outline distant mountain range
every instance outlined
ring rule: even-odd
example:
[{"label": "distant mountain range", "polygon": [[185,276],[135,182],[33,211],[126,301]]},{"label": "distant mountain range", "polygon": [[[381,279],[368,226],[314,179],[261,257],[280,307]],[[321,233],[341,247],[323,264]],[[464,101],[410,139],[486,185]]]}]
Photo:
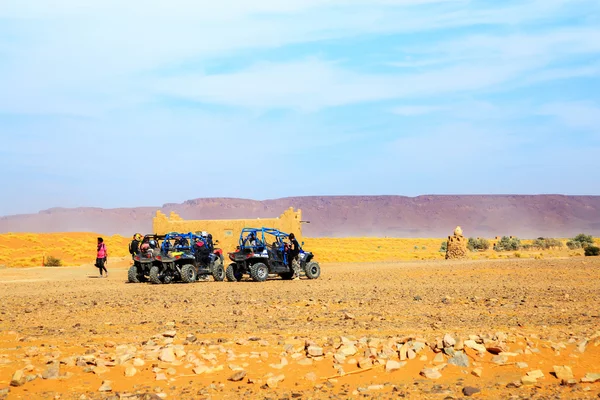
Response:
[{"label": "distant mountain range", "polygon": [[444,237],[451,234],[456,225],[461,225],[466,236],[490,237],[508,235],[530,238],[541,236],[554,237],[569,237],[582,232],[600,237],[600,196],[528,195],[428,195],[415,197],[393,196],[328,196],[294,197],[260,201],[231,198],[210,198],[190,200],[180,204],[166,204],[160,207],[121,208],[115,209],[89,208],[54,208],[37,213],[0,217],[0,233],[13,232],[50,232],[87,231],[100,233],[129,235],[136,231],[147,232],[152,231],[152,219],[158,209],[166,213],[174,211],[185,219],[212,219],[267,218],[277,217],[288,207],[300,208],[303,213],[303,219],[311,222],[303,226],[303,234],[308,237],[356,237],[360,236],[383,237]]}]

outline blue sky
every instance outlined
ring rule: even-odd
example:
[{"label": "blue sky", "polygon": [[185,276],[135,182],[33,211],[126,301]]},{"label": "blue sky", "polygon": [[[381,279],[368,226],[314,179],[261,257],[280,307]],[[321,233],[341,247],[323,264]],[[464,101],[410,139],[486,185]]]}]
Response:
[{"label": "blue sky", "polygon": [[438,0],[303,0],[206,1],[202,0],[86,0],[5,0],[0,3],[0,164],[4,173],[0,215],[29,212],[56,206],[89,206],[110,207],[154,205],[200,197],[239,197],[261,199],[301,195],[357,194],[533,194],[537,193],[600,194],[598,171],[600,151],[600,3],[596,0],[540,0],[500,1]]}]

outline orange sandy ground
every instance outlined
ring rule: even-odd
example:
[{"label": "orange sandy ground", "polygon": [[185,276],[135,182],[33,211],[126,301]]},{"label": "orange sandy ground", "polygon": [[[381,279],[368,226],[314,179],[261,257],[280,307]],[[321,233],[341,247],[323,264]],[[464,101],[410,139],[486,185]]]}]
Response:
[{"label": "orange sandy ground", "polygon": [[[526,259],[385,263],[323,264],[322,276],[317,280],[250,282],[200,282],[193,284],[150,285],[126,283],[127,260],[109,265],[110,278],[96,280],[94,267],[0,269],[0,391],[7,388],[14,371],[25,368],[30,375],[42,374],[52,360],[61,361],[61,378],[53,380],[38,378],[19,387],[11,387],[7,399],[105,399],[116,394],[159,393],[168,399],[269,398],[399,398],[462,398],[461,388],[472,385],[482,390],[474,398],[498,399],[513,398],[598,398],[600,383],[580,383],[586,373],[600,373],[600,314],[600,258],[571,257],[567,259],[545,260]],[[492,337],[499,331],[507,334],[508,364],[495,365],[489,352],[482,357],[467,349],[471,365],[466,368],[449,365],[441,370],[442,378],[433,381],[418,375],[424,366],[435,366],[433,350],[426,348],[397,372],[386,372],[383,366],[363,370],[355,363],[362,358],[367,345],[358,344],[358,353],[342,364],[346,375],[337,376],[333,355],[341,335],[353,340],[378,338],[384,341],[410,336],[434,343],[446,333],[465,340],[471,334]],[[146,361],[133,378],[124,377],[125,365],[108,366],[106,373],[97,374],[72,365],[73,360],[87,353],[109,362],[117,355],[119,345],[127,346]],[[193,333],[199,341],[184,346],[186,353],[173,364],[158,361],[144,349],[144,342],[152,338],[160,348],[168,343],[161,333],[176,329],[174,344],[182,344],[188,334]],[[323,347],[326,356],[306,366],[299,365],[292,354],[305,358],[304,344],[307,339]],[[577,384],[564,386],[552,373],[554,366],[570,365]],[[541,370],[545,376],[534,385],[506,388],[532,370]],[[224,369],[195,376],[191,366],[195,356],[211,368],[220,366]],[[232,364],[244,368],[248,374],[242,382],[230,382]],[[277,388],[263,387],[269,376],[285,375]],[[112,393],[97,392],[103,380],[112,380]],[[155,367],[167,374],[167,381],[156,381]],[[484,372],[480,379],[471,374],[479,366]],[[583,354],[576,346],[588,338]],[[527,362],[527,367],[519,370],[514,362]],[[279,369],[282,356],[290,363]],[[203,358],[213,353],[214,363]],[[529,348],[540,353],[524,354]],[[255,336],[266,342],[248,340]],[[285,344],[294,348],[286,353]]]}]

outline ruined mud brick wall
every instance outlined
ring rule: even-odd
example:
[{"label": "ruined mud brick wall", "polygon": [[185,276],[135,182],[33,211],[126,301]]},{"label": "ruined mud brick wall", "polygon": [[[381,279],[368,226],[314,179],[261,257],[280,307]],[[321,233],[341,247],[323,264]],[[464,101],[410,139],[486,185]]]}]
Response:
[{"label": "ruined mud brick wall", "polygon": [[459,227],[457,227],[454,232],[454,236],[448,236],[446,256],[444,257],[447,259],[464,259],[468,258],[468,248],[467,250],[468,239],[462,235],[462,229]]},{"label": "ruined mud brick wall", "polygon": [[153,220],[153,233],[164,234],[171,232],[185,233],[190,232],[205,231],[213,235],[213,240],[219,240],[219,246],[224,252],[233,251],[238,244],[240,233],[243,228],[259,228],[264,227],[271,228],[275,228],[287,233],[293,232],[298,240],[302,241],[301,222],[301,210],[296,211],[291,207],[277,218],[266,218],[219,220],[184,220],[176,212],[171,212],[168,217],[159,210]]}]

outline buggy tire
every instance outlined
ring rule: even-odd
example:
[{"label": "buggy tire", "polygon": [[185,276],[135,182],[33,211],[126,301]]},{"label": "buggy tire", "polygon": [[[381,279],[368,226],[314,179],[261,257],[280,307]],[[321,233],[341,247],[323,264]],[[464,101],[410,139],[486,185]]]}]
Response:
[{"label": "buggy tire", "polygon": [[214,280],[218,282],[222,282],[225,278],[226,274],[222,263],[217,263],[219,264],[214,265],[212,269],[212,273]]},{"label": "buggy tire", "polygon": [[149,279],[151,283],[156,284],[161,284],[162,282],[159,275],[160,275],[159,269],[157,266],[153,266],[150,268],[149,275]]},{"label": "buggy tire", "polygon": [[320,277],[321,272],[319,264],[316,262],[309,262],[305,267],[305,273],[308,279],[316,279]]},{"label": "buggy tire", "polygon": [[187,264],[182,267],[181,272],[181,278],[184,283],[189,283],[196,282],[197,280],[197,272],[194,266],[190,264]]},{"label": "buggy tire", "polygon": [[292,271],[288,272],[287,272],[279,274],[280,277],[284,280],[291,280],[294,276],[294,272]]},{"label": "buggy tire", "polygon": [[243,274],[242,273],[238,273],[236,264],[232,262],[226,269],[225,273],[226,277],[229,282],[237,282],[241,280],[243,276]]},{"label": "buggy tire", "polygon": [[269,274],[269,270],[267,266],[263,263],[255,263],[257,264],[253,264],[250,268],[250,275],[253,280],[257,282],[263,282],[267,280]]},{"label": "buggy tire", "polygon": [[128,271],[128,279],[129,283],[140,283],[140,279],[139,281],[138,276],[137,268],[134,264],[134,266],[131,266]]}]

